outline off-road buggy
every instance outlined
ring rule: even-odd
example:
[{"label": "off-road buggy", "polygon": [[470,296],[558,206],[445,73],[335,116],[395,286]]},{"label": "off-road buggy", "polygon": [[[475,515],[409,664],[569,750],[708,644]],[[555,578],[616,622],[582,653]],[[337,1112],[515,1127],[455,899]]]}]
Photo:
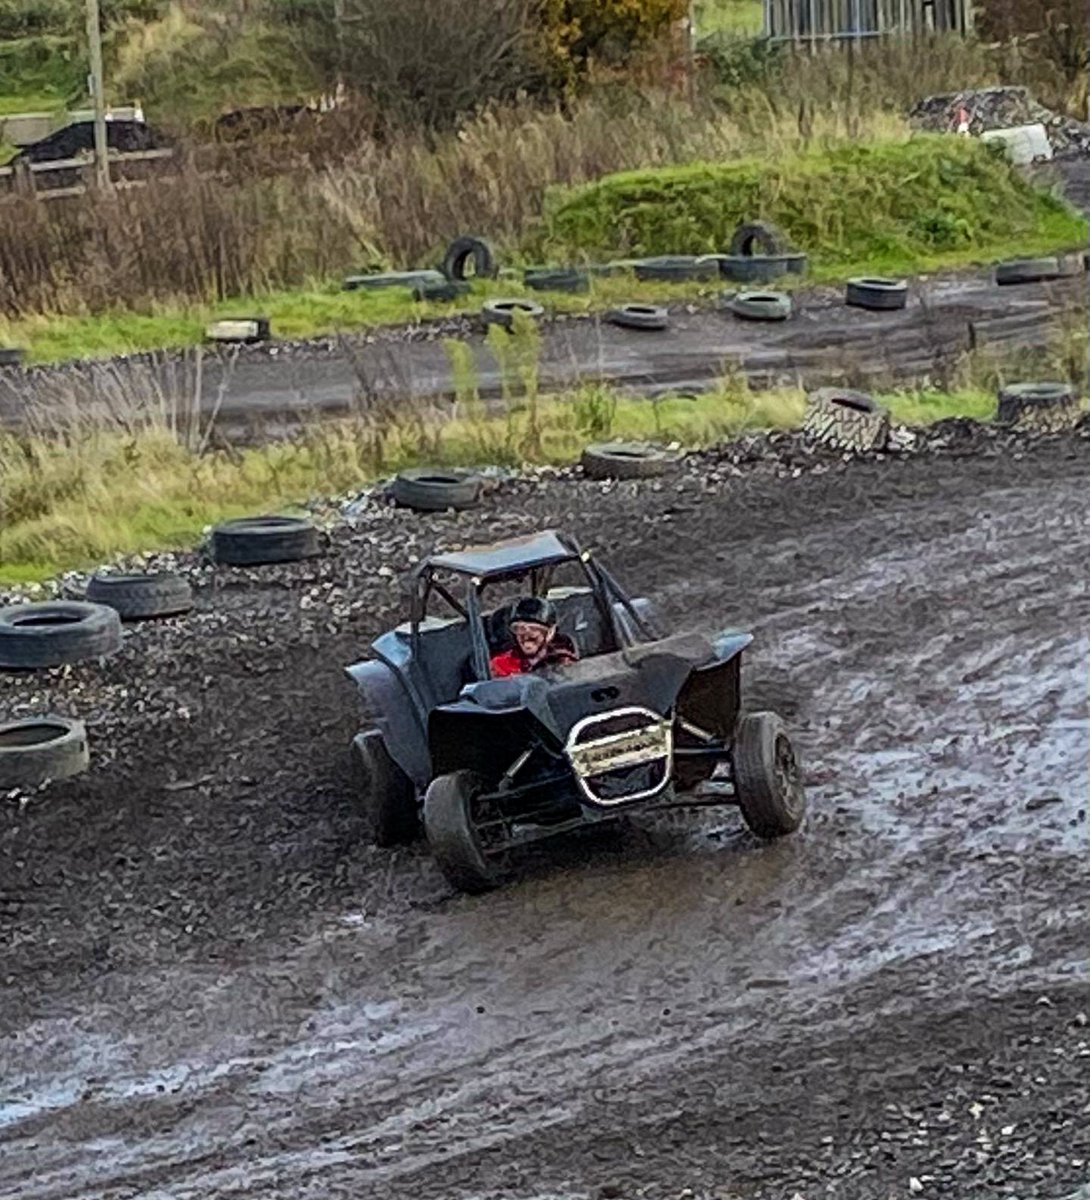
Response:
[{"label": "off-road buggy", "polygon": [[[534,536],[430,557],[410,575],[409,620],[373,642],[370,658],[346,669],[362,692],[368,725],[352,742],[362,803],[377,842],[387,845],[413,840],[423,830],[438,864],[453,885],[468,892],[482,892],[502,882],[512,848],[586,824],[653,807],[736,803],[753,834],[773,839],[798,829],[806,803],[798,761],[781,718],[770,712],[740,713],[740,657],[753,635],[730,630],[710,639],[696,634],[658,635],[648,600],[630,598],[606,568],[567,536],[549,530]],[[575,642],[580,661],[541,672],[491,679],[489,656],[511,644],[506,620],[513,600],[519,595],[546,596],[556,608],[559,631]]]}]

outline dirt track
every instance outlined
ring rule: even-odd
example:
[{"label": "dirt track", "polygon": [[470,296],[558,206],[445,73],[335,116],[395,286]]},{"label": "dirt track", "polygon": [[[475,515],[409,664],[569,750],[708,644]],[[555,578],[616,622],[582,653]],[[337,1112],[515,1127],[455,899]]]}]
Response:
[{"label": "dirt track", "polygon": [[[1090,1180],[1090,1030],[1087,688],[1090,536],[1090,437],[1015,444],[974,431],[944,448],[901,460],[858,462],[800,455],[793,440],[693,461],[676,484],[604,487],[567,476],[507,484],[477,514],[428,520],[368,505],[322,564],[204,578],[198,615],[132,633],[118,659],[47,678],[0,682],[3,709],[52,706],[94,718],[95,771],[0,816],[0,1198],[26,1200],[390,1197],[608,1197],[879,1200],[923,1196],[1059,1200]],[[806,757],[812,816],[801,835],[772,847],[751,842],[732,811],[648,823],[615,838],[574,839],[527,862],[523,881],[486,899],[453,898],[424,851],[380,852],[363,843],[342,764],[355,701],[339,671],[392,616],[397,581],[377,573],[429,548],[553,524],[607,547],[623,580],[642,584],[677,625],[750,624],[759,638],[747,670],[750,704],[776,706],[795,727]]]},{"label": "dirt track", "polygon": [[[877,313],[845,307],[841,288],[813,288],[797,295],[795,316],[786,323],[744,322],[724,312],[673,304],[670,330],[651,333],[619,329],[597,318],[565,318],[543,323],[539,381],[544,391],[563,391],[588,380],[602,379],[643,396],[667,390],[701,390],[715,385],[728,367],[741,370],[755,386],[842,383],[873,386],[915,380],[943,381],[972,348],[998,345],[1007,350],[1044,345],[1068,324],[1086,318],[1086,274],[1044,284],[997,287],[987,273],[918,281],[905,311]],[[226,354],[216,354],[203,366],[201,407],[206,416],[215,410],[220,428],[235,437],[283,423],[289,428],[307,415],[352,411],[365,396],[405,403],[454,396],[454,383],[442,335],[464,338],[474,350],[481,397],[494,400],[503,394],[503,375],[474,317],[439,324],[381,331],[369,341],[360,336],[243,351],[236,363]],[[17,424],[58,404],[64,413],[71,409],[74,374],[83,380],[77,392],[80,411],[118,403],[117,395],[173,397],[184,412],[194,391],[194,375],[169,356],[163,363],[144,360],[44,369],[0,381],[0,419]]]}]

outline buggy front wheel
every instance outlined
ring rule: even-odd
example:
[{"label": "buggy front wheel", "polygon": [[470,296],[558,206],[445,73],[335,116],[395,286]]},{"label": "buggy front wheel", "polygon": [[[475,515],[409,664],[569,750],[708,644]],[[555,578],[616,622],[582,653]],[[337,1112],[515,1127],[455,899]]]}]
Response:
[{"label": "buggy front wheel", "polygon": [[801,824],[805,813],[806,803],[800,764],[784,724],[779,716],[770,712],[759,712],[741,717],[736,728],[732,753],[732,764],[735,793],[745,823],[756,836],[765,839],[774,839],[794,832]]},{"label": "buggy front wheel", "polygon": [[372,731],[357,735],[352,744],[352,755],[357,795],[374,843],[382,847],[391,847],[412,842],[419,837],[420,827],[415,790],[410,780],[392,759],[380,734]]},{"label": "buggy front wheel", "polygon": [[502,881],[502,866],[495,856],[486,852],[486,842],[477,826],[482,818],[480,798],[485,786],[481,778],[470,771],[460,771],[438,777],[428,786],[424,802],[424,827],[429,846],[438,865],[449,882],[457,889],[473,894],[483,893],[497,887]]}]

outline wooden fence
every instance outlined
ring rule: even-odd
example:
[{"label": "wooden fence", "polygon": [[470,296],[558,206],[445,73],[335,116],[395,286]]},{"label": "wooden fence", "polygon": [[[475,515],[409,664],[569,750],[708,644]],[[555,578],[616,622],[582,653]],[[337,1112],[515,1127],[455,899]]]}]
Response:
[{"label": "wooden fence", "polygon": [[764,0],[764,34],[771,40],[810,44],[835,41],[856,41],[894,35],[915,35],[947,32],[965,35],[973,31],[973,0]]},{"label": "wooden fence", "polygon": [[[34,194],[43,199],[58,199],[82,194],[92,185],[95,167],[93,158],[89,156],[37,163],[19,162],[0,168],[0,195]],[[161,166],[175,155],[174,150],[168,148],[127,153],[115,153],[108,156],[113,187],[121,189],[145,186],[152,181],[150,177],[161,177]]]}]

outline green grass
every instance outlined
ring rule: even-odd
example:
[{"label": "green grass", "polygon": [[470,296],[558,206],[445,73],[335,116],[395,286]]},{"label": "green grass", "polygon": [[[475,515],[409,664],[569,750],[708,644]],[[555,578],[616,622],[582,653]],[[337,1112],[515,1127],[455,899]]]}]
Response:
[{"label": "green grass", "polygon": [[0,94],[0,117],[19,113],[42,112],[62,112],[67,104],[63,96],[48,92],[23,92],[12,94]]},{"label": "green grass", "polygon": [[780,159],[751,158],[725,164],[703,163],[610,175],[591,185],[552,192],[538,249],[552,258],[609,255],[699,254],[723,251],[739,222],[759,216],[778,224],[797,246],[807,251],[818,279],[859,271],[903,272],[986,261],[1012,252],[1029,253],[1085,246],[1088,222],[1064,201],[1033,186],[1009,166],[999,152],[981,143],[937,136],[818,149]]},{"label": "green grass", "polygon": [[[696,449],[756,429],[797,427],[806,404],[802,391],[749,392],[745,385],[726,383],[718,391],[695,398],[665,398],[654,402],[621,397],[600,386],[584,388],[564,398],[536,402],[521,392],[506,411],[489,413],[473,404],[471,381],[463,397],[462,417],[437,423],[411,411],[376,428],[355,420],[310,425],[297,440],[233,453],[194,454],[163,428],[151,425],[133,434],[81,425],[34,439],[0,436],[0,466],[5,478],[3,522],[0,526],[0,583],[20,585],[45,580],[64,570],[88,568],[122,554],[194,546],[208,525],[233,516],[272,511],[290,511],[309,498],[342,494],[411,464],[564,463],[575,461],[586,442],[604,438],[647,439]],[[986,418],[994,412],[994,393],[970,388],[952,393],[902,393],[884,398],[898,421],[919,424],[955,414]]]},{"label": "green grass", "polygon": [[696,24],[698,36],[702,37],[721,33],[740,36],[761,34],[763,27],[763,0],[704,0],[697,3]]}]

